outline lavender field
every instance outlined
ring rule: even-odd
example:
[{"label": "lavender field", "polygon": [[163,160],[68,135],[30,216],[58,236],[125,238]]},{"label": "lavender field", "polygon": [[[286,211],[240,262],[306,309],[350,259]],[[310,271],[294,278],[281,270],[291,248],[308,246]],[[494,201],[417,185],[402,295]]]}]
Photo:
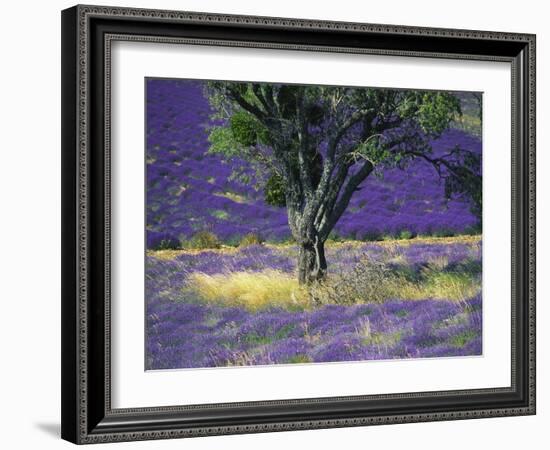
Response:
[{"label": "lavender field", "polygon": [[[212,128],[230,122],[214,116],[213,102],[202,81],[184,80],[148,79],[146,85],[147,150],[146,240],[147,250],[145,270],[146,334],[145,366],[147,370],[437,357],[470,356],[482,354],[481,244],[480,220],[461,187],[449,196],[449,187],[437,171],[460,171],[455,162],[467,164],[469,159],[453,160],[455,166],[433,165],[462,147],[475,155],[481,155],[481,127],[474,97],[464,92],[455,95],[463,111],[440,132],[429,137],[429,158],[410,158],[404,166],[394,152],[415,152],[388,144],[385,159],[392,158],[397,164],[379,164],[374,173],[359,184],[345,209],[323,241],[321,265],[309,267],[316,279],[297,276],[306,243],[290,225],[291,207],[287,195],[287,207],[269,202],[265,180],[251,162],[224,144],[225,157],[212,151]],[[307,127],[312,139],[316,139],[323,161],[330,155],[322,134],[335,125],[327,120]],[[349,179],[361,171],[349,163]],[[370,119],[369,126],[376,127],[380,119]],[[269,102],[260,102],[261,107],[269,108]]]},{"label": "lavender field", "polygon": [[[154,248],[191,239],[198,231],[209,230],[225,242],[236,243],[247,233],[260,233],[265,240],[276,242],[286,241],[291,237],[285,209],[268,205],[264,200],[262,191],[254,188],[254,172],[249,170],[250,179],[249,183],[230,179],[233,167],[246,167],[246,162],[234,157],[229,164],[216,155],[207,154],[209,144],[206,129],[211,125],[209,104],[204,95],[201,81],[150,79],[147,85],[147,248]],[[382,177],[367,178],[336,226],[333,235],[343,238],[363,240],[415,234],[443,236],[476,231],[476,220],[467,203],[458,199],[444,200],[444,186],[427,162],[415,159],[406,172],[396,168],[385,169]],[[478,137],[455,127],[448,130],[433,143],[434,154],[444,154],[457,145],[462,145],[481,153],[481,142]]]},{"label": "lavender field", "polygon": [[[254,293],[254,285],[240,286],[241,302],[232,290],[240,290],[229,274],[249,274],[251,284],[263,279],[253,277],[270,268],[270,277],[279,276],[277,291],[293,277],[296,248],[291,246],[267,247],[257,245],[235,250],[216,250],[191,253],[187,251],[168,251],[152,252],[147,258],[147,351],[146,368],[151,369],[244,365],[392,359],[471,355],[480,355],[482,348],[481,336],[482,324],[480,287],[481,267],[481,251],[479,239],[451,238],[421,242],[403,241],[396,243],[337,244],[329,248],[329,256],[334,263],[335,274],[353,273],[367,256],[390,267],[381,279],[371,280],[367,272],[362,281],[366,283],[373,281],[383,285],[366,293],[375,295],[357,302],[352,294],[361,295],[361,290],[338,288],[341,305],[336,301],[316,304],[300,297],[297,282],[289,288],[290,294],[284,299],[273,298],[255,308],[247,295]],[[201,299],[201,281],[213,281],[218,274],[224,281],[218,286],[213,282],[211,295]],[[199,280],[192,277],[201,274]]]}]

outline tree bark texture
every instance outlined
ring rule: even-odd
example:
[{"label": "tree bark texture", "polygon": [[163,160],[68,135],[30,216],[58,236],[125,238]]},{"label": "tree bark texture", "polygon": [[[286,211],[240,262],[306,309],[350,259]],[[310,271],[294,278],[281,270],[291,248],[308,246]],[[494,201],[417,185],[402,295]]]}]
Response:
[{"label": "tree bark texture", "polygon": [[307,242],[300,244],[298,262],[298,272],[299,284],[304,285],[309,284],[313,282],[321,280],[326,276],[327,266],[327,262],[325,257],[324,242],[317,239],[315,242]]}]

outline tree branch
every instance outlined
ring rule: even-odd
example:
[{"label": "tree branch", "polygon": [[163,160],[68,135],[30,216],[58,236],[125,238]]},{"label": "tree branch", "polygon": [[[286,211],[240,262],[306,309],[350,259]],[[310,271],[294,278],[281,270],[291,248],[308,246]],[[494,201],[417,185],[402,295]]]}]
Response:
[{"label": "tree branch", "polygon": [[252,114],[257,118],[264,123],[265,117],[266,119],[266,114],[259,108],[255,105],[245,100],[243,96],[238,92],[234,89],[228,87],[228,94],[242,108]]},{"label": "tree branch", "polygon": [[258,83],[253,83],[252,85],[252,89],[255,95],[258,100],[262,105],[268,115],[272,115],[272,112],[270,107],[262,91],[261,85],[257,84]]},{"label": "tree branch", "polygon": [[339,167],[330,184],[330,187],[325,194],[321,203],[316,213],[315,222],[317,229],[321,229],[323,223],[326,222],[327,214],[325,213],[332,211],[339,194],[347,176],[350,166],[349,164],[342,164]]},{"label": "tree branch", "polygon": [[307,159],[306,155],[308,148],[308,142],[307,121],[304,112],[304,103],[303,92],[301,91],[296,98],[296,102],[298,133],[298,162],[300,179],[306,199],[310,199],[313,193],[312,178],[310,163]]},{"label": "tree branch", "polygon": [[338,127],[334,137],[336,147],[341,139],[349,129],[363,119],[367,117],[367,116],[376,111],[372,108],[368,108],[355,111],[342,125]]},{"label": "tree branch", "polygon": [[322,225],[320,232],[321,236],[324,237],[330,232],[347,207],[353,194],[357,188],[367,177],[374,169],[373,164],[369,161],[365,161],[361,168],[349,180],[344,189],[342,194],[332,210],[332,212],[326,211],[327,220]]}]

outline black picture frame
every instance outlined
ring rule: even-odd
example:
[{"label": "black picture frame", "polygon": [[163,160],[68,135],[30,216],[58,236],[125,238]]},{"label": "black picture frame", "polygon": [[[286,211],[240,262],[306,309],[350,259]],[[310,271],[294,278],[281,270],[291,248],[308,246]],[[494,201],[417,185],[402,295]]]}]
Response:
[{"label": "black picture frame", "polygon": [[[535,35],[524,34],[258,17],[78,5],[62,12],[62,437],[77,444],[245,433],[535,414]],[[139,40],[151,42],[181,42],[266,48],[291,49],[510,62],[512,67],[512,212],[512,347],[511,387],[503,388],[306,399],[296,399],[245,403],[118,409],[111,409],[110,373],[110,176],[109,106],[110,92],[110,43],[114,40]]]}]

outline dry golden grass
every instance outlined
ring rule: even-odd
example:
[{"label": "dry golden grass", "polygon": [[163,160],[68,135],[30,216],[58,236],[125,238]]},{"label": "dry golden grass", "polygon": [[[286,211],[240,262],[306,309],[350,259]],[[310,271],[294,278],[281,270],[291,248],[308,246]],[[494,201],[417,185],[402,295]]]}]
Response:
[{"label": "dry golden grass", "polygon": [[[228,306],[238,306],[253,310],[271,307],[280,307],[288,309],[307,309],[320,304],[348,304],[382,302],[390,299],[413,300],[429,299],[463,301],[476,295],[480,290],[480,278],[474,273],[448,271],[448,258],[444,256],[432,258],[418,276],[411,276],[389,268],[389,264],[406,267],[407,263],[402,252],[404,246],[421,243],[430,244],[441,244],[464,243],[473,244],[472,249],[480,240],[480,236],[436,237],[374,242],[369,245],[384,247],[385,258],[378,268],[367,260],[359,271],[357,266],[351,271],[344,273],[329,272],[328,278],[321,283],[308,287],[299,286],[296,275],[272,269],[267,269],[260,272],[232,272],[209,275],[202,273],[194,273],[189,275],[185,289],[199,300]],[[235,247],[222,246],[221,248],[204,250],[196,249],[151,251],[146,254],[165,260],[170,260],[182,254],[199,254],[207,251],[222,254],[231,254],[243,250]],[[344,242],[327,242],[327,247],[333,250],[366,245],[358,240]],[[295,257],[295,245],[278,244],[261,244],[280,251],[290,257]]]},{"label": "dry golden grass", "polygon": [[217,192],[213,194],[216,196],[227,198],[238,203],[249,203],[250,200],[246,197],[232,192],[227,191],[225,192]]},{"label": "dry golden grass", "polygon": [[[445,237],[418,237],[410,239],[399,239],[383,241],[377,241],[369,242],[350,240],[339,242],[330,240],[326,242],[326,248],[337,249],[345,246],[358,247],[368,244],[392,249],[415,244],[444,244],[463,243],[468,244],[476,243],[481,241],[481,235],[463,235],[465,236]],[[147,255],[156,257],[165,260],[171,260],[182,254],[198,254],[205,251],[229,254],[237,252],[242,249],[234,246],[222,245],[218,248],[206,249],[177,249],[155,250],[148,250]],[[276,249],[283,249],[297,246],[295,243],[284,243],[280,244],[262,243],[266,247]]]},{"label": "dry golden grass", "polygon": [[[450,273],[433,273],[421,282],[413,282],[396,275],[389,276],[377,282],[375,298],[367,298],[354,291],[348,291],[339,286],[340,280],[334,275],[328,277],[324,283],[310,288],[299,286],[295,275],[269,269],[261,272],[238,272],[210,275],[199,273],[190,274],[186,288],[195,294],[200,300],[227,306],[237,306],[252,310],[274,307],[303,310],[308,309],[320,303],[330,303],[353,304],[374,302],[378,303],[391,299],[412,300],[412,301],[425,299],[463,301],[477,294],[480,288],[479,282],[466,275]],[[320,297],[329,300],[319,302]]]},{"label": "dry golden grass", "polygon": [[[422,237],[417,237],[410,239],[394,239],[370,242],[372,245],[379,245],[383,247],[391,247],[396,245],[403,246],[418,244],[441,244],[464,243],[474,243],[481,240],[481,235],[459,235],[461,236],[441,237],[430,236]],[[366,243],[362,241],[345,241],[344,243],[351,242],[364,245]]]},{"label": "dry golden grass", "polygon": [[174,249],[152,250],[147,250],[147,255],[163,260],[172,260],[178,256],[183,254],[192,255],[197,255],[206,252],[224,253],[229,254],[235,253],[242,249],[236,247],[221,245],[220,248],[210,249]]},{"label": "dry golden grass", "polygon": [[188,288],[195,292],[203,300],[228,306],[239,306],[254,310],[270,307],[277,307],[302,309],[310,307],[309,297],[305,288],[299,286],[295,276],[275,270],[270,269],[260,272],[235,272],[224,274],[209,275],[202,273],[194,273],[189,276]]},{"label": "dry golden grass", "polygon": [[426,280],[420,283],[415,283],[408,281],[401,283],[397,287],[397,298],[403,299],[418,300],[427,299],[444,300],[463,301],[476,295],[480,289],[480,283],[465,274],[446,272],[434,272],[428,276]]}]

